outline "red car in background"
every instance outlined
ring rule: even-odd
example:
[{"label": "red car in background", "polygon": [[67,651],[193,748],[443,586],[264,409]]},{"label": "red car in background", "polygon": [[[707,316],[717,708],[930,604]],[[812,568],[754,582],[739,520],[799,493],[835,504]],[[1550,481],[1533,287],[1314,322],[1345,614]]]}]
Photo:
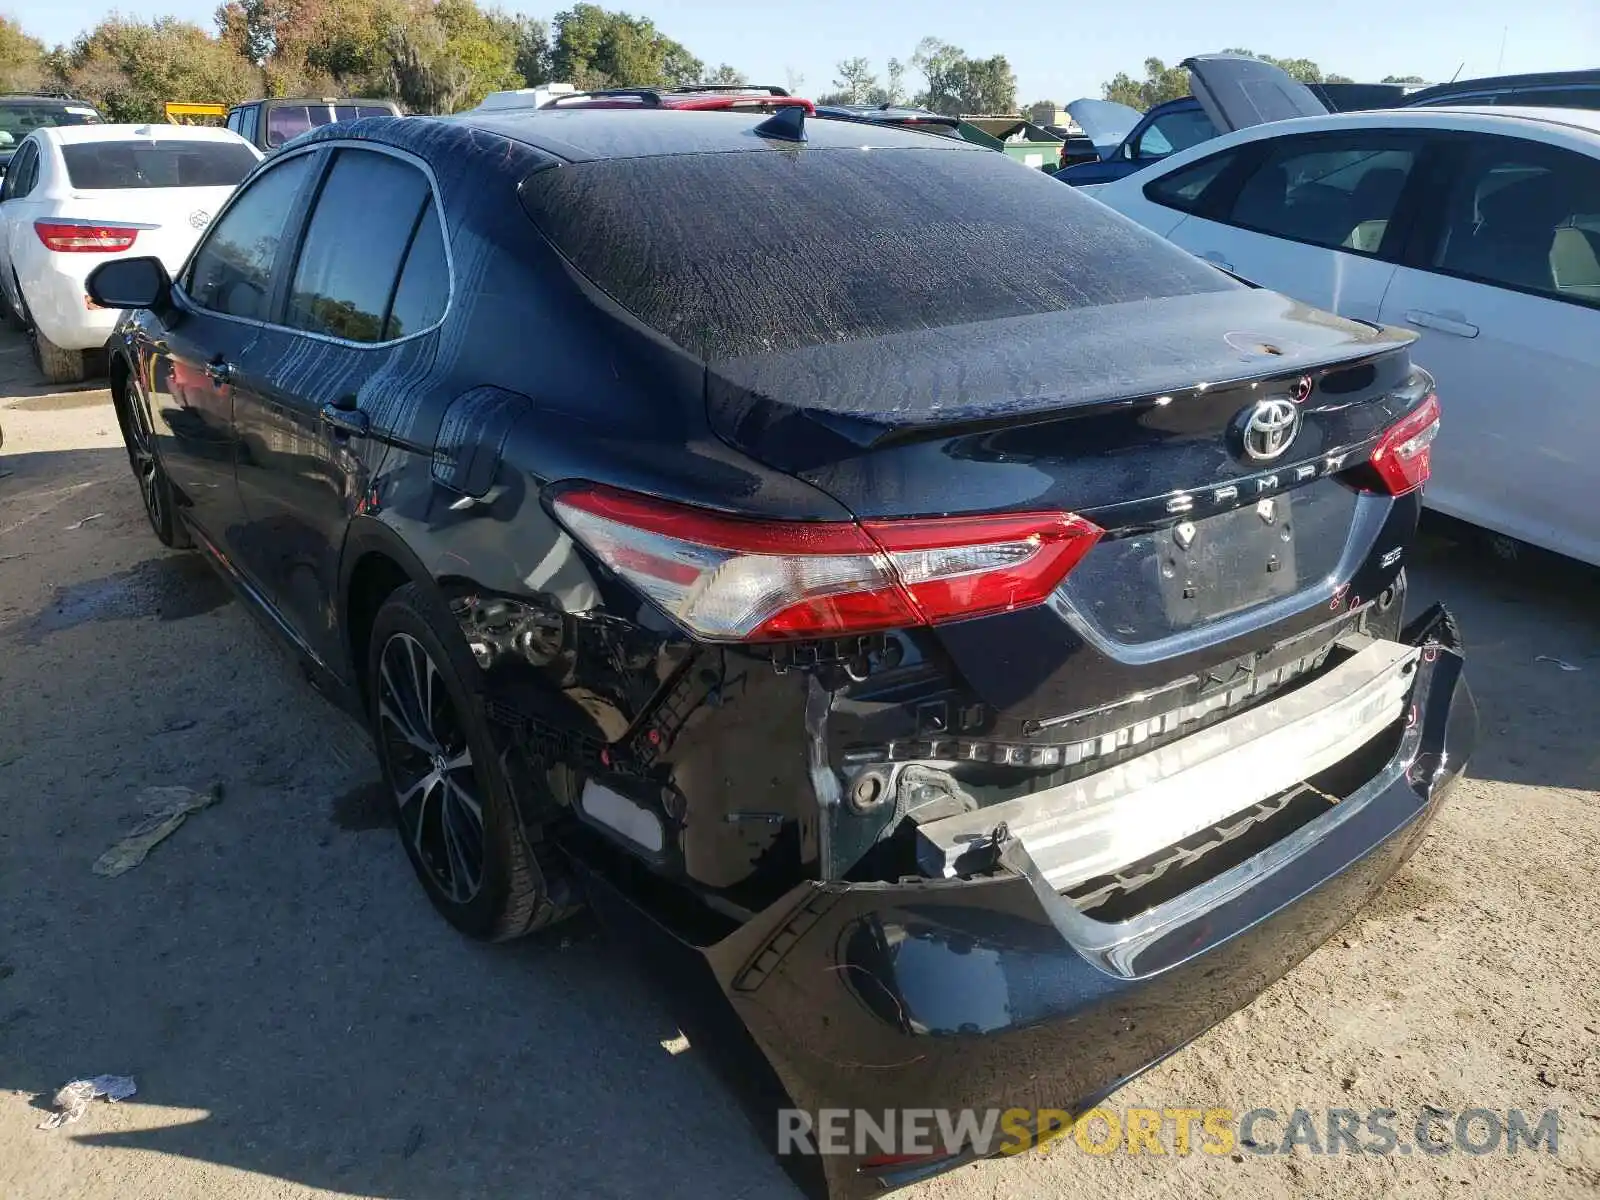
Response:
[{"label": "red car in background", "polygon": [[801,108],[808,116],[815,113],[815,106],[811,100],[792,96],[784,89],[768,85],[724,85],[703,84],[664,88],[617,88],[559,95],[540,107],[547,108],[661,108],[665,109],[773,112],[787,108]]}]

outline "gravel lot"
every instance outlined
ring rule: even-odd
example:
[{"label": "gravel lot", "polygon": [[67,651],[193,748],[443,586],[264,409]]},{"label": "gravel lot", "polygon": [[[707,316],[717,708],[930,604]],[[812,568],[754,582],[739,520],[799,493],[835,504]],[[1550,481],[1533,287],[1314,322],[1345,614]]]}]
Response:
[{"label": "gravel lot", "polygon": [[[147,529],[105,392],[43,395],[14,337],[0,353],[0,753],[0,1197],[109,1200],[382,1196],[424,1200],[533,1195],[782,1198],[797,1196],[634,968],[583,918],[535,940],[496,949],[462,941],[429,910],[372,792],[377,771],[358,731],[318,697],[196,556],[164,553]],[[1600,585],[1594,572],[1541,559],[1506,565],[1433,536],[1413,572],[1414,600],[1443,596],[1461,618],[1483,726],[1479,755],[1412,864],[1351,925],[1250,1007],[1123,1091],[1117,1103],[1170,1107],[1399,1109],[1402,1132],[1421,1107],[1560,1110],[1559,1154],[1087,1156],[1071,1148],[968,1167],[905,1195],[911,1200],[1025,1196],[1596,1196],[1600,1186],[1600,745]],[[89,865],[137,819],[143,787],[218,783],[225,794],[125,876],[100,879]],[[69,1078],[102,1072],[135,1074],[139,1096],[53,1133],[36,1130],[50,1093]]]}]

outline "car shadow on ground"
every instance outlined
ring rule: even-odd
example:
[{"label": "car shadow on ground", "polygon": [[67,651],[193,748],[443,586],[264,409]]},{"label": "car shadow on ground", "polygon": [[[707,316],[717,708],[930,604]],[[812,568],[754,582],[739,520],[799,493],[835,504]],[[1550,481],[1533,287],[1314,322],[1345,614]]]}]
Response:
[{"label": "car shadow on ground", "polygon": [[[420,1200],[516,1195],[794,1197],[795,1191],[762,1147],[733,1097],[658,1001],[656,987],[583,916],[521,943],[487,947],[460,938],[428,906],[374,792],[375,761],[347,719],[306,687],[288,659],[193,555],[160,551],[147,529],[121,449],[0,455],[1,556],[0,628],[0,1157],[27,1169],[30,1139],[72,1139],[82,1146],[156,1151],[116,1166],[124,1195],[215,1196],[235,1185],[209,1163],[307,1187]],[[136,869],[113,880],[94,876],[89,864],[136,819],[142,788],[222,782],[223,802],[191,818]],[[33,1130],[42,1114],[3,1090],[48,1096],[70,1078],[101,1073],[133,1074],[140,1093],[114,1110],[98,1101],[81,1123],[51,1132]],[[79,1183],[61,1174],[30,1184],[29,1195],[78,1194]],[[147,1176],[166,1156],[194,1162],[201,1173]],[[68,530],[88,512],[102,519]]]},{"label": "car shadow on ground", "polygon": [[[127,526],[102,550],[73,557],[61,507],[39,546],[21,546],[44,598],[0,631],[0,660],[9,697],[0,707],[0,838],[0,1087],[47,1095],[69,1078],[100,1073],[134,1074],[140,1094],[113,1114],[98,1104],[81,1123],[56,1132],[0,1131],[0,1144],[69,1137],[85,1146],[136,1149],[331,1190],[415,1200],[521,1195],[791,1198],[797,1194],[761,1146],[729,1092],[682,1037],[651,982],[585,917],[512,946],[480,946],[456,936],[427,906],[372,788],[376,769],[335,714],[189,557],[154,553],[120,450],[0,457],[0,530],[45,502],[34,495],[105,476],[90,507],[116,511]],[[1569,564],[1537,579],[1430,536],[1411,565],[1413,609],[1441,595],[1459,613],[1485,728],[1473,774],[1518,782],[1592,788],[1600,660],[1590,574]],[[91,875],[88,864],[123,827],[140,787],[220,779],[225,802],[195,817],[135,871],[111,881]],[[164,589],[170,617],[138,604],[97,602],[146,586]],[[125,1162],[129,1195],[176,1195],[172,1188],[136,1182],[151,1156]],[[185,1180],[185,1196],[226,1190],[225,1175]],[[1541,652],[1581,670],[1528,667]],[[1516,723],[1522,736],[1495,745],[1501,723]],[[7,1122],[39,1115],[11,1104]]]}]

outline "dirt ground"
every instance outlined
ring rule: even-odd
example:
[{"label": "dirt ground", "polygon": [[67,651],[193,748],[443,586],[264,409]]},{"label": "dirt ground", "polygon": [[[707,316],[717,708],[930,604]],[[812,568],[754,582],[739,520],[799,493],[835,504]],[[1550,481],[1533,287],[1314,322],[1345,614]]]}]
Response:
[{"label": "dirt ground", "polygon": [[[316,696],[196,556],[163,553],[146,526],[104,391],[43,396],[13,338],[0,348],[0,696],[0,1198],[94,1200],[277,1200],[345,1196],[438,1200],[517,1196],[783,1198],[797,1195],[629,962],[587,919],[511,947],[481,947],[458,938],[428,908],[372,790],[376,768],[357,730]],[[1600,1192],[1600,762],[1600,587],[1595,572],[1542,560],[1506,565],[1434,537],[1411,574],[1413,602],[1443,596],[1465,630],[1483,732],[1477,758],[1414,860],[1352,924],[1252,1005],[1117,1095],[1117,1105],[1398,1110],[1402,1138],[1422,1106],[1560,1112],[1559,1152],[1357,1155],[1086,1155],[1072,1147],[979,1164],[904,1193],[911,1200],[993,1197],[1593,1196]],[[218,783],[225,794],[121,878],[99,878],[89,866],[137,817],[143,787]],[[37,1130],[49,1094],[69,1078],[99,1073],[134,1074],[139,1095],[53,1132]]]}]

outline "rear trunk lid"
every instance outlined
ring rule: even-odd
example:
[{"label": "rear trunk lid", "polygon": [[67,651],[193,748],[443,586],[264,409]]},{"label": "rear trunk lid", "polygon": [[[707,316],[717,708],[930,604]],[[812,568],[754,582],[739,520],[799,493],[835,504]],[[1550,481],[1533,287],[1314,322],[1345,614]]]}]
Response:
[{"label": "rear trunk lid", "polygon": [[1108,160],[1116,151],[1142,118],[1142,114],[1130,106],[1110,101],[1085,98],[1073,101],[1066,106],[1071,117],[1088,136],[1101,160]]},{"label": "rear trunk lid", "polygon": [[[708,368],[708,408],[717,433],[757,459],[811,482],[863,519],[1011,512],[1073,512],[1107,531],[1043,608],[937,626],[929,636],[991,715],[996,736],[1045,738],[1081,726],[1070,715],[1185,683],[1198,696],[1206,671],[1260,654],[1342,613],[1344,586],[1381,550],[1408,536],[1388,524],[1396,503],[1351,485],[1377,438],[1412,405],[1409,334],[1342,320],[1263,290],[1240,289],[1034,316],[719,362]],[[1287,440],[1266,445],[1250,423],[1261,412],[1293,414]]]},{"label": "rear trunk lid", "polygon": [[1181,64],[1190,72],[1191,90],[1219,132],[1228,132],[1260,124],[1300,117],[1328,115],[1329,107],[1308,88],[1271,63],[1241,55],[1214,54],[1190,57]]},{"label": "rear trunk lid", "polygon": [[[1352,362],[1372,363],[1411,342],[1413,334],[1333,317],[1268,291],[1240,286],[1229,290],[1038,314],[722,360],[708,366],[708,410],[713,428],[727,441],[771,466],[803,476],[836,496],[861,517],[902,516],[1059,505],[1078,510],[1228,481],[1272,460],[1251,460],[1240,451],[1238,417],[1258,396]],[[1398,382],[1372,365],[1353,374],[1372,386],[1299,407],[1304,419],[1292,451],[1332,452],[1370,440],[1392,417],[1381,395]],[[952,488],[946,475],[918,479],[897,465],[932,444],[965,484]],[[1349,370],[1336,372],[1349,392]]]},{"label": "rear trunk lid", "polygon": [[235,190],[232,185],[216,187],[188,187],[76,190],[60,202],[58,209],[61,216],[97,222],[110,226],[125,225],[138,228],[137,238],[127,254],[158,256],[174,277],[209,223]]}]

